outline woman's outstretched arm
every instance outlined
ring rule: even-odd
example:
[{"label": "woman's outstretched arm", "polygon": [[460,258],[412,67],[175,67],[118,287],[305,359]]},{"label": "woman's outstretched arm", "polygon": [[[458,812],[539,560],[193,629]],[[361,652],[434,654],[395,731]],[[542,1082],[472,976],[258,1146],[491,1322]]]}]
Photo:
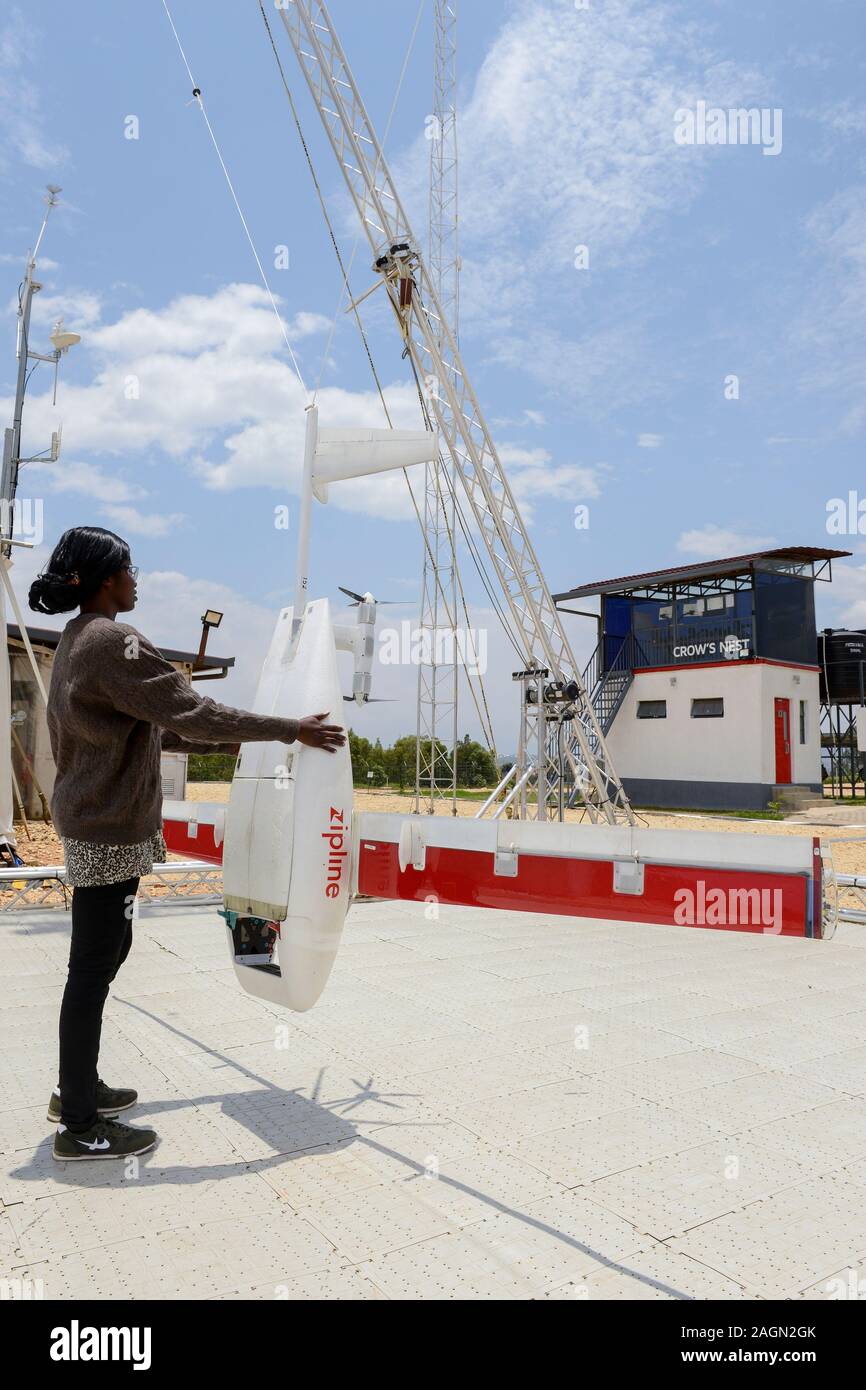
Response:
[{"label": "woman's outstretched arm", "polygon": [[101,693],[116,709],[157,726],[193,743],[295,742],[300,731],[300,719],[258,715],[221,704],[208,697],[200,697],[180,674],[143,635],[126,623],[101,624],[98,650],[91,654],[97,662],[97,679]]},{"label": "woman's outstretched arm", "polygon": [[161,729],[161,747],[164,752],[181,752],[189,754],[235,754],[239,752],[240,746],[239,742],[227,743],[205,743],[188,740],[166,729]]}]

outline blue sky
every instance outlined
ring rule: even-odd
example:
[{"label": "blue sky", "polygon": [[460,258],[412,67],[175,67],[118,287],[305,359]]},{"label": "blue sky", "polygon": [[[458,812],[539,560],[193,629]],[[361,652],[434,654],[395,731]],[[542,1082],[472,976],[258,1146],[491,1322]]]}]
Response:
[{"label": "blue sky", "polygon": [[[786,543],[832,545],[855,552],[819,590],[819,625],[866,626],[866,534],[827,535],[827,502],[855,491],[866,507],[863,444],[866,421],[866,127],[864,11],[854,0],[678,3],[592,0],[584,11],[569,0],[462,0],[460,32],[464,356],[554,592],[589,580]],[[294,520],[304,403],[159,0],[132,6],[97,0],[61,8],[35,0],[26,8],[6,5],[0,35],[0,270],[5,288],[0,391],[8,418],[14,377],[15,294],[25,254],[39,226],[45,182],[63,185],[62,205],[50,222],[32,340],[42,347],[59,312],[84,341],[64,362],[56,411],[45,366],[29,384],[25,448],[36,452],[63,421],[62,460],[22,475],[21,495],[44,499],[45,545],[15,561],[20,595],[65,526],[93,521],[126,534],[143,573],[136,624],[164,645],[194,646],[205,605],[227,612],[213,649],[237,656],[237,675],[211,692],[238,704],[250,699],[275,610],[291,599],[294,536],[273,526],[274,507],[286,503]],[[383,423],[357,333],[344,314],[323,366],[341,283],[255,0],[170,0],[170,8],[308,382],[321,378],[322,423]],[[315,519],[312,592],[336,599],[339,582],[403,602],[386,620],[414,617],[420,588],[421,541],[401,476],[339,486]],[[417,12],[416,0],[333,0],[330,9],[378,131],[383,133]],[[432,78],[432,5],[427,0],[386,151],[423,238]],[[758,145],[677,145],[674,113],[703,101],[711,107],[782,110],[782,151],[768,156]],[[357,238],[353,214],[279,21],[273,28],[346,256]],[[489,683],[500,748],[514,746],[513,661],[471,568],[463,567],[475,625],[491,626]],[[419,425],[395,327],[374,298],[364,315],[398,424]],[[352,715],[358,730],[389,739],[414,728],[414,670],[384,668],[373,692],[399,701]],[[364,241],[351,276],[356,294],[374,282]],[[579,656],[590,655],[589,623],[570,629]],[[276,245],[289,246],[289,269],[271,269]],[[577,505],[589,504],[589,529],[574,529]],[[576,246],[588,246],[589,268],[574,267]],[[727,376],[739,378],[739,399],[725,399]],[[138,118],[139,139],[124,138],[127,117]],[[123,394],[131,375],[140,383],[137,401]]]}]

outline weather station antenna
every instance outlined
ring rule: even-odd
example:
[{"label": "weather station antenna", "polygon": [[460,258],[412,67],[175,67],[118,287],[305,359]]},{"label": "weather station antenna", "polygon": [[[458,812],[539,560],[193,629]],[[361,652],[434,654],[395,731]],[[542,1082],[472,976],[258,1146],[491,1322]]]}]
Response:
[{"label": "weather station antenna", "polygon": [[[36,275],[38,257],[49,217],[59,201],[60,187],[49,183],[45,199],[46,208],[34,247],[28,254],[18,297],[17,352],[17,370],[12,425],[5,430],[0,491],[0,643],[3,651],[3,664],[0,670],[0,726],[7,727],[12,723],[11,682],[6,639],[6,598],[14,614],[38,691],[43,702],[47,704],[47,692],[10,576],[13,546],[32,550],[35,540],[16,535],[16,502],[20,469],[29,462],[55,462],[60,454],[61,430],[53,431],[50,447],[39,453],[24,458],[21,452],[25,397],[30,377],[41,361],[54,366],[54,400],[56,404],[57,376],[60,360],[69,348],[80,342],[80,335],[66,329],[61,318],[49,337],[54,349],[49,353],[38,353],[30,347],[30,329],[33,298],[43,288]],[[12,795],[17,789],[12,765],[10,740],[4,739],[0,748],[0,859],[6,853],[14,864],[19,864],[12,815]]]}]

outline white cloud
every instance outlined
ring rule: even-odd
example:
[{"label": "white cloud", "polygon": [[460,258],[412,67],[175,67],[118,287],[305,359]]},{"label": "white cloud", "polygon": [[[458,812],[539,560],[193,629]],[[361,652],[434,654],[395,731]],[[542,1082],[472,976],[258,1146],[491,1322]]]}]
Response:
[{"label": "white cloud", "polygon": [[866,133],[866,106],[856,105],[849,99],[817,109],[810,113],[814,118],[837,134],[844,136],[861,136]]},{"label": "white cloud", "polygon": [[525,520],[530,520],[533,513],[533,504],[543,497],[576,502],[600,496],[602,479],[609,471],[605,464],[593,467],[570,464],[554,464],[550,453],[544,448],[524,448],[505,443],[499,448],[498,452],[518,504]]},{"label": "white cloud", "polygon": [[[179,296],[162,309],[139,308],[126,313],[116,323],[105,325],[90,335],[90,345],[116,362],[125,363],[168,354],[195,357],[207,350],[223,349],[236,356],[278,351],[283,344],[282,333],[264,287],[246,283],[233,283],[221,288],[212,295],[190,294]],[[327,333],[331,322],[318,313],[302,312],[285,326],[291,342],[313,335]]]},{"label": "white cloud", "polygon": [[647,448],[652,449],[659,448],[663,441],[663,436],[657,434],[647,433],[640,433],[637,442],[639,448]]},{"label": "white cloud", "polygon": [[[23,252],[0,253],[0,264],[7,265],[14,265],[20,267],[23,273],[26,256]],[[59,263],[40,254],[39,259],[39,272],[59,270]]]},{"label": "white cloud", "polygon": [[32,167],[51,172],[69,158],[65,146],[47,136],[38,87],[30,75],[38,57],[32,10],[26,17],[17,6],[8,11],[0,33],[0,152],[0,171],[8,167],[10,154]]},{"label": "white cloud", "polygon": [[[530,374],[552,392],[585,402],[603,401],[605,407],[658,395],[653,355],[646,348],[646,326],[664,307],[664,296],[635,295],[633,284],[605,295],[603,315],[594,309],[588,290],[593,274],[635,268],[651,254],[655,235],[671,218],[680,219],[700,192],[708,163],[706,149],[678,147],[673,140],[674,112],[701,99],[727,108],[769,92],[762,74],[712,53],[704,30],[691,23],[687,8],[654,0],[608,0],[581,12],[570,0],[518,0],[509,10],[460,109],[462,278],[461,303],[467,332],[485,335],[493,359]],[[424,223],[428,144],[421,135],[398,166],[398,182],[419,229]],[[589,247],[589,270],[575,269],[575,247]]]},{"label": "white cloud", "polygon": [[519,417],[497,417],[491,422],[496,429],[511,429],[529,426],[540,428],[546,424],[546,419],[541,411],[526,408]]},{"label": "white cloud", "polygon": [[[50,616],[35,612],[29,608],[27,597],[30,585],[47,564],[52,548],[46,544],[40,544],[31,550],[15,547],[12,554],[11,577],[13,588],[27,625],[59,629],[65,624],[66,616],[56,615]],[[10,605],[7,609],[7,622],[16,621]]]},{"label": "white cloud", "polygon": [[535,469],[547,466],[551,460],[551,454],[543,448],[526,449],[504,443],[497,448],[502,465]]},{"label": "white cloud", "polygon": [[126,533],[136,536],[153,537],[162,537],[177,529],[185,520],[183,513],[162,513],[156,510],[145,512],[141,509],[127,505],[108,504],[102,507],[103,514]]},{"label": "white cloud", "polygon": [[[110,457],[113,463],[78,463],[43,466],[37,476],[46,490],[84,492],[98,502],[108,520],[140,535],[163,536],[180,524],[183,516],[140,505],[147,496],[147,470],[138,469],[144,484],[127,482],[122,471],[126,454],[160,450],[186,466],[210,490],[228,492],[243,487],[277,488],[283,495],[297,492],[303,451],[306,397],[284,354],[284,345],[264,290],[250,284],[232,284],[209,295],[184,295],[160,309],[134,309],[110,324],[96,324],[85,337],[84,351],[97,365],[89,384],[62,382],[56,411],[48,393],[28,396],[28,434],[34,438],[46,438],[62,417],[66,439],[80,452]],[[530,512],[533,501],[546,497],[582,500],[599,494],[604,465],[555,464],[546,448],[505,444],[500,451],[517,499]],[[392,519],[411,519],[415,514],[402,472],[343,482],[331,490],[331,505],[343,510]],[[318,395],[322,421],[332,425],[385,425],[378,393],[325,386]],[[415,385],[407,381],[386,386],[385,394],[395,427],[418,428],[421,423]],[[297,340],[329,327],[319,314],[299,313],[290,330]],[[410,480],[420,503],[421,470],[415,470]],[[538,413],[525,411],[524,418],[540,423]]]},{"label": "white cloud", "polygon": [[147,492],[141,485],[130,482],[116,473],[109,474],[97,465],[81,461],[67,461],[63,455],[58,463],[29,464],[21,475],[23,487],[32,492],[29,484],[31,477],[47,485],[47,489],[56,492],[69,492],[82,493],[101,503],[122,503],[145,497]]},{"label": "white cloud", "polygon": [[[62,381],[56,410],[49,392],[28,394],[27,430],[30,438],[47,438],[62,418],[66,440],[79,452],[116,459],[156,449],[185,464],[212,490],[265,486],[289,492],[297,491],[303,447],[305,394],[285,355],[285,347],[265,290],[249,284],[233,284],[206,295],[183,295],[160,309],[136,309],[90,329],[78,351],[95,367],[88,383]],[[402,474],[346,482],[332,491],[332,506],[389,517],[408,517],[414,514]],[[115,478],[116,466],[89,464],[89,476],[80,464],[65,472],[44,471],[40,479],[48,489],[92,490],[101,502],[121,505],[144,496]],[[386,423],[377,393],[326,387],[318,394],[323,421],[331,425],[366,424],[378,428]],[[415,386],[403,381],[385,389],[396,427],[418,428],[421,423]],[[319,314],[301,312],[289,323],[289,335],[297,342],[322,333],[331,325]],[[138,509],[130,517],[138,529],[162,535],[165,522]],[[82,299],[82,313],[98,318],[99,304]],[[11,399],[0,404],[9,413]],[[77,321],[67,313],[70,328]]]},{"label": "white cloud", "polygon": [[862,630],[866,629],[866,564],[835,561],[833,567],[833,582],[831,586],[817,585],[816,589],[824,591],[819,595],[824,610],[832,609],[832,616],[825,615],[819,618],[819,626],[830,625]]},{"label": "white cloud", "polygon": [[724,528],[712,523],[707,523],[702,528],[689,530],[681,534],[677,542],[677,548],[680,553],[710,560],[751,553],[774,547],[778,544],[776,538],[768,535],[754,535],[739,531]]},{"label": "white cloud", "polygon": [[[866,184],[846,188],[815,209],[806,221],[806,231],[811,243],[806,252],[810,262],[809,294],[794,330],[797,345],[804,353],[809,364],[803,376],[805,386],[842,397],[844,410],[837,430],[842,436],[857,434],[863,426],[862,386],[866,370],[866,353],[861,326],[866,318]],[[844,353],[839,350],[840,342],[845,344]]]},{"label": "white cloud", "polygon": [[[88,329],[99,323],[102,311],[102,302],[99,295],[90,291],[73,289],[48,292],[43,291],[35,295],[32,304],[31,326],[46,327],[53,326],[57,319],[63,317],[67,329],[80,332]],[[17,310],[17,299],[10,301],[10,308]],[[40,257],[39,264],[40,273],[46,266]]]}]

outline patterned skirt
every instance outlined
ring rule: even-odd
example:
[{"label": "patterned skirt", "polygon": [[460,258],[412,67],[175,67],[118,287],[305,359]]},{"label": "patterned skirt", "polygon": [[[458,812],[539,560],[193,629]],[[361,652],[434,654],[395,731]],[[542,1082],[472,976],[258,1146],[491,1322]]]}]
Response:
[{"label": "patterned skirt", "polygon": [[128,845],[103,844],[62,837],[66,870],[66,883],[72,887],[92,887],[121,882],[134,877],[142,878],[151,872],[154,864],[166,862],[167,852],[162,830],[143,841]]}]

